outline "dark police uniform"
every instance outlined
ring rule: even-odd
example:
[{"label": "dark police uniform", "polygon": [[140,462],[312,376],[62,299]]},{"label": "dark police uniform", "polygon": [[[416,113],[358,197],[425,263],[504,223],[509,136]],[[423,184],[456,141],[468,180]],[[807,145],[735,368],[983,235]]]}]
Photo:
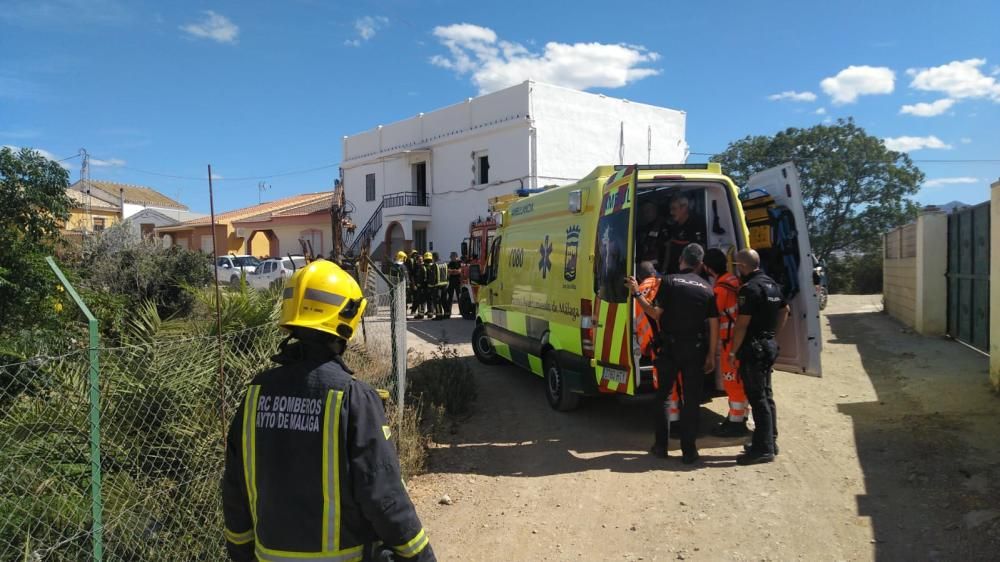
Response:
[{"label": "dark police uniform", "polygon": [[398,558],[423,562],[435,560],[429,541],[401,482],[400,469],[380,397],[369,385],[355,380],[339,356],[326,352],[303,353],[294,360],[276,357],[282,365],[259,374],[251,383],[230,427],[222,489],[226,544],[231,559],[238,561],[351,561],[372,560],[382,548],[390,548]]},{"label": "dark police uniform", "polygon": [[774,441],[777,436],[776,412],[772,388],[772,368],[778,354],[778,346],[775,339],[779,311],[786,306],[781,287],[759,269],[745,278],[738,294],[739,315],[751,317],[744,340],[737,354],[740,364],[739,370],[752,412],[755,428],[751,450],[758,453],[774,453]]},{"label": "dark police uniform", "polygon": [[657,414],[655,428],[656,447],[666,449],[667,439],[668,401],[679,371],[683,377],[681,398],[683,403],[681,409],[681,445],[684,452],[694,451],[703,383],[703,368],[708,348],[708,319],[718,317],[715,294],[710,284],[691,271],[665,276],[656,297],[656,306],[661,309],[659,338],[661,349],[657,356],[656,365],[660,380],[657,396],[663,407]]},{"label": "dark police uniform", "polygon": [[443,302],[445,316],[450,318],[452,309],[452,303],[456,301],[460,293],[461,281],[461,274],[462,262],[456,258],[449,261],[447,265],[448,279],[448,284],[446,288],[444,303]]},{"label": "dark police uniform", "polygon": [[690,212],[687,220],[684,224],[674,223],[668,227],[668,242],[665,253],[665,265],[661,265],[662,270],[668,273],[675,273],[679,271],[679,263],[681,254],[684,248],[691,243],[697,243],[705,247],[707,240],[705,219],[697,213]]}]

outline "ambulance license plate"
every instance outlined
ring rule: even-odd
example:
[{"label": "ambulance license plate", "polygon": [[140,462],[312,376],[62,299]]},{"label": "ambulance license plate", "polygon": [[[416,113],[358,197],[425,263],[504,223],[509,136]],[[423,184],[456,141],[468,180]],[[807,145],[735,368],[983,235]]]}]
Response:
[{"label": "ambulance license plate", "polygon": [[603,375],[603,379],[612,382],[616,382],[620,384],[626,384],[628,376],[626,371],[624,370],[609,368],[604,368]]}]

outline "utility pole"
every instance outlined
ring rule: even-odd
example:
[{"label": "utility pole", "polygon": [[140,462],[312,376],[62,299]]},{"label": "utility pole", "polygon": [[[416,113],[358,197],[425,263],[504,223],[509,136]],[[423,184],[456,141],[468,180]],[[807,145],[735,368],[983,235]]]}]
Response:
[{"label": "utility pole", "polygon": [[93,221],[91,197],[91,189],[89,171],[89,155],[86,149],[80,147],[79,152],[81,159],[81,163],[80,182],[82,190],[84,194],[84,203],[86,218],[85,230],[88,232],[93,232]]}]

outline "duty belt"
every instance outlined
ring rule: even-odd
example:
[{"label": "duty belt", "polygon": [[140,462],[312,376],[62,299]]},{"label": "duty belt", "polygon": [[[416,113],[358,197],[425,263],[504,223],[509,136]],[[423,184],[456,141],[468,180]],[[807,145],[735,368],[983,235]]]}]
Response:
[{"label": "duty belt", "polygon": [[751,340],[767,340],[775,338],[776,334],[772,331],[766,331],[755,334],[750,337]]}]

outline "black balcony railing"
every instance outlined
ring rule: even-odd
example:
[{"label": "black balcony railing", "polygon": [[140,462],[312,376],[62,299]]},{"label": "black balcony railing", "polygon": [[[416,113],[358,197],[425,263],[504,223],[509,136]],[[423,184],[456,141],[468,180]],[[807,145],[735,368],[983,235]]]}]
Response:
[{"label": "black balcony railing", "polygon": [[408,206],[416,206],[425,207],[429,206],[429,194],[422,192],[400,192],[396,193],[386,194],[383,197],[383,204],[384,208],[388,208]]}]

